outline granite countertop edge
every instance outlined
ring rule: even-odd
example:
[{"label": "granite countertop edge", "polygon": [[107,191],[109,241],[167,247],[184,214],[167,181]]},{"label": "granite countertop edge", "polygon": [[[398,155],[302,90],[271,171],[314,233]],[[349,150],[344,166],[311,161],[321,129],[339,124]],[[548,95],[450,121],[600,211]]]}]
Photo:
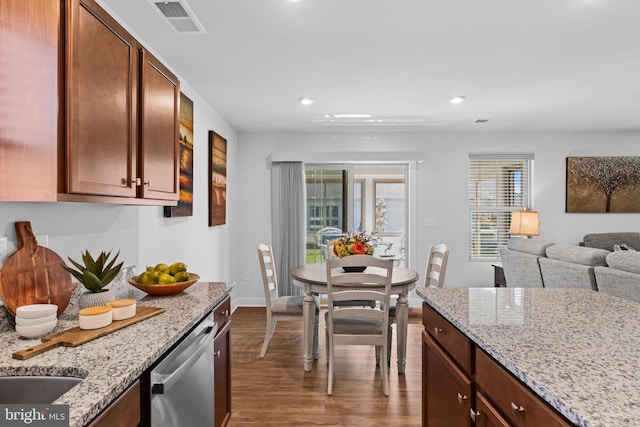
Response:
[{"label": "granite countertop edge", "polygon": [[[118,298],[135,298],[140,305],[164,308],[164,312],[76,347],[58,347],[26,360],[18,360],[11,358],[14,352],[39,344],[41,340],[20,338],[13,328],[0,333],[0,345],[4,350],[0,355],[0,376],[32,375],[63,376],[79,377],[84,379],[52,404],[69,404],[69,427],[85,426],[125,390],[193,327],[229,295],[235,285],[222,282],[198,282],[179,294],[167,296],[151,296],[130,286],[126,287],[118,293]],[[78,307],[70,305],[59,318],[58,326],[51,333],[59,332],[78,326]]]}]

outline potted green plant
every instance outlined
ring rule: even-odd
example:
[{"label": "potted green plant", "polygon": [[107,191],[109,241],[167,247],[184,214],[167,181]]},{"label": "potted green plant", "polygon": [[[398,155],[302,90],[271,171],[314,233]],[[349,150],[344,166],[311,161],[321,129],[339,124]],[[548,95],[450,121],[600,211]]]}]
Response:
[{"label": "potted green plant", "polygon": [[87,291],[80,295],[78,302],[80,309],[98,305],[103,305],[115,299],[111,290],[105,288],[117,275],[122,267],[123,263],[115,264],[119,255],[119,251],[111,258],[111,251],[107,252],[102,251],[98,257],[94,258],[87,249],[82,255],[82,264],[68,257],[69,260],[75,268],[63,264],[62,267],[70,273],[83,284]]}]

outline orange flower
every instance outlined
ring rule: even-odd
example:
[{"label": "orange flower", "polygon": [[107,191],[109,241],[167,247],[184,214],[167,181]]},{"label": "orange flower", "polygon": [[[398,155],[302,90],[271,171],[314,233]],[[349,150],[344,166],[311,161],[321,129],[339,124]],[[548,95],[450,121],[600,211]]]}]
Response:
[{"label": "orange flower", "polygon": [[366,252],[366,248],[364,243],[358,241],[353,244],[353,254],[363,254]]}]

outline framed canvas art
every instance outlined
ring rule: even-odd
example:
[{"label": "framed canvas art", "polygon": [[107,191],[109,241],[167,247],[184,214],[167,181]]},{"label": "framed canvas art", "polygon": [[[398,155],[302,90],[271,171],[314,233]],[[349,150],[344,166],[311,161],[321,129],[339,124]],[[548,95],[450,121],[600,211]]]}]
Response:
[{"label": "framed canvas art", "polygon": [[222,137],[213,131],[209,131],[209,226],[217,226],[226,224],[226,188],[227,166],[227,141]]},{"label": "framed canvas art", "polygon": [[194,140],[193,133],[193,102],[181,92],[180,94],[179,133],[179,142],[180,150],[179,161],[180,165],[179,176],[179,200],[177,206],[168,206],[164,208],[164,217],[172,217],[193,216],[193,144]]},{"label": "framed canvas art", "polygon": [[640,157],[621,156],[619,157],[567,157],[566,162],[566,212],[571,213],[585,212],[593,213],[640,212]]}]

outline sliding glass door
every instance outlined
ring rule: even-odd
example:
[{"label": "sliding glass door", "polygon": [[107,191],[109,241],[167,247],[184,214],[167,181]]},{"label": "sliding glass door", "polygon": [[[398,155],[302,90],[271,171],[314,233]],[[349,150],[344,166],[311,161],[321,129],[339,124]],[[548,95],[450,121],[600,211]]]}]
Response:
[{"label": "sliding glass door", "polygon": [[330,251],[329,242],[347,232],[360,231],[373,235],[377,254],[393,255],[399,265],[405,266],[407,258],[408,208],[407,165],[391,165],[367,164],[349,165],[305,164],[307,200],[306,205],[307,243],[306,248],[306,263],[311,264],[324,262]]}]

